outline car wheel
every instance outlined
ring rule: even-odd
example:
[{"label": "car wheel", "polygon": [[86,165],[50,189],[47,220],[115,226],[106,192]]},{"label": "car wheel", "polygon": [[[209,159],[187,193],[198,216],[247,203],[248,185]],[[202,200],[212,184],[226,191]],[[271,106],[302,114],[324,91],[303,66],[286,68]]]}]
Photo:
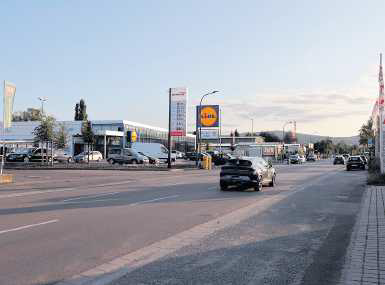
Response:
[{"label": "car wheel", "polygon": [[270,187],[274,187],[276,183],[276,175],[274,174],[270,183],[269,184]]},{"label": "car wheel", "polygon": [[23,161],[25,162],[23,163],[29,163],[29,161],[30,161],[28,157],[25,157]]},{"label": "car wheel", "polygon": [[350,171],[350,167],[347,167],[346,170],[349,171]]},{"label": "car wheel", "polygon": [[254,190],[258,192],[263,190],[262,189],[263,186],[261,181],[259,181],[258,185],[256,185],[254,186]]},{"label": "car wheel", "polygon": [[362,168],[362,170],[365,170],[365,165],[363,165]]},{"label": "car wheel", "polygon": [[228,185],[224,183],[220,183],[220,190],[222,191],[226,191],[228,189]]}]

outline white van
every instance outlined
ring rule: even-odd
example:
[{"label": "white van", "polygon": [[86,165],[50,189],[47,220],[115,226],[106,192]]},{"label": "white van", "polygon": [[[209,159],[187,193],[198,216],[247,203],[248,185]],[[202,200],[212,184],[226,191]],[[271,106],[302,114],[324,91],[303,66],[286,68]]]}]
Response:
[{"label": "white van", "polygon": [[[146,143],[134,142],[136,143],[132,143],[131,148],[137,151],[137,152],[141,152],[146,155],[156,158],[163,162],[167,162],[168,158],[168,149],[163,145],[159,143]],[[176,154],[171,154],[171,159],[174,163],[176,159]]]}]

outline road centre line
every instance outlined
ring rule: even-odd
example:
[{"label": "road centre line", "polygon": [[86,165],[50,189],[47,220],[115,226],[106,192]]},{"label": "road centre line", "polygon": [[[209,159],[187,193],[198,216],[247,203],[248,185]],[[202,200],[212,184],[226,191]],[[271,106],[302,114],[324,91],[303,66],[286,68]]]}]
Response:
[{"label": "road centre line", "polygon": [[54,219],[56,220],[51,220],[39,223],[33,224],[22,226],[15,228],[0,231],[0,234],[2,234],[17,231],[30,228],[35,227],[52,223],[55,223],[59,221],[60,220]]},{"label": "road centre line", "polygon": [[112,195],[119,193],[122,193],[120,192],[114,192],[110,193],[105,193],[94,195],[89,196],[85,196],[73,198],[66,199],[61,201],[62,202],[66,202],[76,200],[84,199],[95,198],[107,196]]},{"label": "road centre line", "polygon": [[[74,204],[93,203],[97,202],[114,201],[122,201],[122,199],[120,198],[107,198],[105,199],[88,200],[84,201],[73,201],[54,203],[57,204]],[[141,201],[134,203],[126,205],[128,206],[135,206],[151,202],[174,198],[180,196],[178,195],[173,195],[169,196],[166,196],[148,200]]]},{"label": "road centre line", "polygon": [[130,206],[134,206],[147,203],[150,202],[151,202],[167,199],[178,197],[180,195],[172,195],[170,196],[166,196],[162,197],[149,200],[141,201],[136,203],[130,204]]}]

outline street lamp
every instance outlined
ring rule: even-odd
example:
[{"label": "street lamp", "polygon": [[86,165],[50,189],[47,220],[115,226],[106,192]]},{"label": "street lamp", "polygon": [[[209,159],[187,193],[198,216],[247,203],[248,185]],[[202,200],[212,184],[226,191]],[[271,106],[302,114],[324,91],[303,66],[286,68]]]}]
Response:
[{"label": "street lamp", "polygon": [[[199,107],[199,111],[197,115],[198,117],[199,115],[199,144],[197,145],[196,156],[196,167],[198,167],[198,163],[199,155],[201,151],[201,111],[202,101],[204,98],[205,97],[209,95],[214,94],[220,92],[217,90],[213,90],[215,91],[212,91],[203,95],[201,98]],[[198,119],[197,117],[196,132],[196,137],[198,134]],[[199,149],[199,153],[198,151]]]},{"label": "street lamp", "polygon": [[48,99],[45,97],[38,97],[38,98],[41,102],[41,117],[43,117],[44,111],[44,101],[45,103]]},{"label": "street lamp", "polygon": [[249,118],[251,119],[251,136],[253,136],[253,118]]},{"label": "street lamp", "polygon": [[287,121],[283,126],[282,131],[283,129],[282,136],[282,163],[284,159],[284,145],[285,129],[286,125],[293,123],[293,121]]}]

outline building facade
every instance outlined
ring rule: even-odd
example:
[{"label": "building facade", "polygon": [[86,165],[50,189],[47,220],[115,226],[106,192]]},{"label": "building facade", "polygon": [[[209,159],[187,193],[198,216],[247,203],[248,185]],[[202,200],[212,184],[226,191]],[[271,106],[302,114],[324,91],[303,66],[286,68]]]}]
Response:
[{"label": "building facade", "polygon": [[[131,139],[131,132],[136,132],[136,142],[151,143],[160,143],[167,147],[168,141],[168,130],[139,123],[125,120],[95,120],[91,122],[92,130],[95,135],[96,140],[93,149],[101,152],[103,157],[107,157],[109,149],[114,148],[130,147]],[[33,130],[41,123],[38,121],[29,121],[25,122],[13,122],[11,127],[5,131],[3,139],[8,147],[19,148],[31,147],[35,145]],[[57,131],[59,125],[63,125],[67,132],[67,149],[73,156],[87,149],[87,145],[85,145],[81,135],[82,121],[57,121],[55,127]],[[195,147],[195,136],[189,134],[184,137],[172,137],[172,149],[183,151],[192,151]]]}]

